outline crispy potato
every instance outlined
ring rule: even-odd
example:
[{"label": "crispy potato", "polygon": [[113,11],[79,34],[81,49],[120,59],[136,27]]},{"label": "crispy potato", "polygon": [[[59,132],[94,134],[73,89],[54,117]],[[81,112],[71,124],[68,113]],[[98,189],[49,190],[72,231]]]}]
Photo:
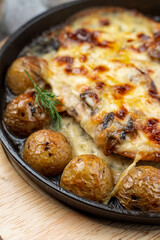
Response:
[{"label": "crispy potato", "polygon": [[25,70],[27,71],[30,76],[36,83],[42,87],[46,86],[45,85],[45,83],[42,78],[42,72],[46,65],[45,60],[39,59],[35,57],[22,57],[20,58],[15,60],[9,68],[7,72],[6,78],[8,87],[9,87],[12,92],[17,95],[24,93],[26,90],[34,88],[32,83],[24,71]]},{"label": "crispy potato", "polygon": [[30,135],[25,143],[23,155],[25,161],[37,171],[43,175],[48,176],[53,176],[61,174],[66,165],[67,165],[72,158],[72,149],[70,145],[66,139],[61,133],[51,130],[43,129],[45,130],[40,130]]},{"label": "crispy potato", "polygon": [[66,167],[63,172],[60,183],[60,186],[65,189],[71,192],[80,196],[94,201],[103,202],[106,200],[107,196],[111,191],[113,187],[113,178],[112,173],[110,169],[104,160],[94,155],[82,155],[75,157]]},{"label": "crispy potato", "polygon": [[4,122],[6,126],[11,133],[16,135],[20,137],[26,137],[30,135],[32,133],[49,125],[50,121],[50,115],[44,110],[39,107],[35,102],[35,96],[34,92],[30,92],[28,93],[22,94],[13,99],[7,106],[5,111],[4,118]]},{"label": "crispy potato", "polygon": [[138,167],[134,167],[124,178],[117,193],[117,197],[122,205],[127,209],[132,210],[137,210],[148,211],[159,212],[160,210],[160,170],[155,168],[151,166],[140,166]]}]

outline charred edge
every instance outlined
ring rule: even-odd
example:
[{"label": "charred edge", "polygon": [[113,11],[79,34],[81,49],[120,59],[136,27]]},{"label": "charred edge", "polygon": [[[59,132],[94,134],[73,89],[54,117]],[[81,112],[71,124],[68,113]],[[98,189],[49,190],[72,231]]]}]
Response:
[{"label": "charred edge", "polygon": [[108,19],[101,19],[99,22],[101,26],[109,26],[110,24],[110,20]]},{"label": "charred edge", "polygon": [[160,144],[160,131],[157,125],[159,123],[158,119],[149,119],[146,124],[147,125],[143,127],[144,132],[146,133],[150,140],[151,140],[157,143],[158,144]]},{"label": "charred edge", "polygon": [[149,88],[148,92],[151,97],[160,101],[160,97],[159,97],[157,88],[153,80],[151,80],[150,88]]},{"label": "charred edge", "polygon": [[77,31],[73,33],[71,32],[67,32],[67,39],[69,39],[69,40],[81,43],[86,43],[84,42],[88,43],[93,44],[93,45],[106,48],[107,47],[112,47],[109,45],[113,42],[108,41],[104,41],[100,42],[99,43],[98,38],[100,34],[100,32],[96,31],[90,32],[89,30],[85,29],[78,29]]},{"label": "charred edge", "polygon": [[104,118],[103,123],[103,129],[105,129],[109,126],[107,125],[114,120],[115,114],[112,112],[108,113]]}]

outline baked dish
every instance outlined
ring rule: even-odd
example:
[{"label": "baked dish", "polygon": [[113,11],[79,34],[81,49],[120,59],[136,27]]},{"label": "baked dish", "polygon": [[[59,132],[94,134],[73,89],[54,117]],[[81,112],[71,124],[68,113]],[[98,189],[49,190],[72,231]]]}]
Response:
[{"label": "baked dish", "polygon": [[[137,12],[120,8],[91,8],[81,12],[69,19],[65,25],[56,31],[51,30],[43,34],[40,39],[56,42],[57,48],[50,45],[46,47],[42,44],[44,50],[36,50],[42,40],[36,40],[22,51],[19,58],[15,60],[9,68],[6,77],[7,85],[16,96],[7,106],[4,115],[4,121],[10,133],[23,137],[28,137],[22,154],[25,161],[44,176],[55,176],[61,174],[60,186],[65,189],[85,198],[107,204],[112,197],[116,197],[125,209],[159,212],[160,208],[160,113],[160,63],[160,23]],[[58,131],[54,131],[51,123],[51,116],[40,101],[36,102],[35,86],[31,80],[46,92],[52,92],[56,98],[55,107],[62,119],[62,123]]]}]

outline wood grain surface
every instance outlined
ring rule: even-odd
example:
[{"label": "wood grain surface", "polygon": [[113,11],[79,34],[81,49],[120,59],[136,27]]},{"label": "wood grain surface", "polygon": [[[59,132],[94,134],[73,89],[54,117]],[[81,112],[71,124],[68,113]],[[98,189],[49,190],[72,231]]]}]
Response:
[{"label": "wood grain surface", "polygon": [[10,164],[5,155],[0,144],[0,239],[7,240],[140,240],[160,240],[160,226],[143,225],[129,224],[106,220],[86,215],[72,209],[66,206],[62,203],[49,196],[33,184],[29,185],[15,170]]},{"label": "wood grain surface", "polygon": [[34,189],[15,171],[8,161],[0,145],[0,235],[5,240],[80,240],[104,240],[102,239],[111,240],[136,240],[140,239],[147,240],[156,240],[160,239],[160,226],[141,225],[129,224],[104,220],[82,214],[66,206],[43,192],[38,188]]}]

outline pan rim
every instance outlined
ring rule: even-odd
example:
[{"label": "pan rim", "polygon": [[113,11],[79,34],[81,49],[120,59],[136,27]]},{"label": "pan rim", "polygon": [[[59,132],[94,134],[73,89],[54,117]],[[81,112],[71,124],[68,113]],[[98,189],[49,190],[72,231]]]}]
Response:
[{"label": "pan rim", "polygon": [[[134,217],[138,220],[144,218],[143,222],[150,220],[152,225],[152,220],[160,220],[160,213],[156,212],[148,212],[132,210],[121,209],[116,207],[107,206],[107,205],[88,200],[78,196],[63,189],[43,176],[38,173],[34,170],[26,163],[24,161],[9,143],[4,133],[5,131],[1,122],[0,131],[0,137],[2,144],[8,152],[9,152],[16,164],[20,165],[20,166],[31,174],[36,179],[42,183],[47,187],[53,189],[59,194],[64,195],[73,200],[77,202],[80,202],[86,206],[90,206],[94,208],[99,209],[103,211],[111,213],[114,215],[116,220],[116,215],[120,215],[120,216],[125,218],[126,216],[130,218]],[[52,15],[58,11],[62,9],[67,9],[68,7],[76,5],[85,2],[90,2],[93,0],[79,0],[70,3],[66,3],[59,6],[54,7],[51,9],[42,13],[29,21],[21,27],[14,33],[12,34],[3,46],[0,51],[0,59],[2,58],[5,52],[14,41],[26,31],[34,24],[47,17],[49,16],[47,15]]]}]

